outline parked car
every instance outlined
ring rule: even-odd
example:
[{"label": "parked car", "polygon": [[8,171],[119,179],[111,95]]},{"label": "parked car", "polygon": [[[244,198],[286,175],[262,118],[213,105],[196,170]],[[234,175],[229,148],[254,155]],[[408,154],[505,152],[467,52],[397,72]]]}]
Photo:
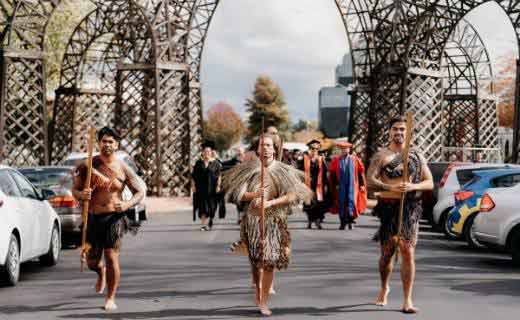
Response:
[{"label": "parked car", "polygon": [[[135,162],[131,156],[127,153],[123,151],[116,151],[116,157],[124,162],[140,177],[141,183],[145,184],[142,178],[143,172],[136,166]],[[87,153],[72,153],[66,157],[62,164],[65,166],[71,166],[75,167],[85,161],[87,157]],[[147,214],[146,207],[143,200],[140,204],[133,208],[135,211],[135,218],[130,222],[137,224],[148,219]],[[131,198],[132,194],[128,187],[125,186],[122,196],[123,200],[127,200]],[[93,154],[97,155],[98,153]]]},{"label": "parked car", "polygon": [[68,166],[40,167],[20,168],[19,171],[31,182],[37,187],[43,189],[51,189],[56,195],[48,199],[48,201],[60,217],[61,222],[62,236],[63,243],[70,244],[79,244],[81,239],[82,214],[81,204],[76,200],[72,194],[73,177],[74,167]]},{"label": "parked car", "polygon": [[436,203],[437,203],[439,186],[443,176],[447,168],[451,163],[447,162],[429,162],[428,166],[432,174],[434,185],[434,189],[430,191],[425,191],[422,193],[423,213],[422,218],[427,220],[433,226],[433,209]]},{"label": "parked car", "polygon": [[517,176],[520,177],[520,168],[513,168],[506,166],[500,169],[475,171],[472,179],[462,187],[462,189],[454,194],[455,205],[446,218],[445,229],[446,233],[452,237],[465,239],[468,243],[470,247],[478,248],[482,246],[475,237],[473,225],[476,217],[480,211],[480,205],[482,197],[488,189],[499,188],[507,186],[512,179]]},{"label": "parked car", "polygon": [[19,172],[9,167],[0,166],[0,267],[2,280],[9,285],[16,285],[19,279],[21,263],[38,257],[42,264],[51,266],[56,264],[59,260],[61,245],[61,232],[59,216],[45,199],[53,195],[53,191],[47,190],[39,191]]},{"label": "parked car", "polygon": [[448,214],[455,205],[454,197],[454,193],[458,191],[464,185],[472,179],[475,171],[496,169],[505,167],[505,164],[475,163],[476,164],[458,163],[454,163],[449,165],[440,182],[437,197],[437,202],[433,209],[433,222],[436,229],[440,231],[444,231],[445,222]]},{"label": "parked car", "polygon": [[504,249],[511,253],[512,257],[512,261],[515,266],[520,267],[520,203],[518,200],[520,192],[520,177],[514,174],[509,180],[509,187],[490,189],[483,195],[480,207],[480,213],[476,218],[474,222],[474,233],[477,240],[482,243],[490,247]]},{"label": "parked car", "polygon": [[[68,155],[63,161],[62,165],[76,167],[83,162],[87,157],[87,153],[81,153],[75,152]],[[128,153],[119,150],[115,152],[116,157],[124,162],[141,177],[143,176],[143,172],[138,168],[133,159]],[[94,155],[98,155],[97,151]]]}]

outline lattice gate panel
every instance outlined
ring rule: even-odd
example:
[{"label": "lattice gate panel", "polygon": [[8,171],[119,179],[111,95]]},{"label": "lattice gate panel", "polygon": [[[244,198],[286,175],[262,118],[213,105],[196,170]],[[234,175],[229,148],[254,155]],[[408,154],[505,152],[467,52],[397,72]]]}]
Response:
[{"label": "lattice gate panel", "polygon": [[403,76],[400,74],[386,74],[376,72],[372,84],[372,97],[369,115],[369,132],[366,147],[367,157],[371,157],[379,148],[388,145],[388,126],[389,120],[400,115],[401,85]]},{"label": "lattice gate panel", "polygon": [[413,146],[420,150],[428,161],[438,161],[442,159],[443,125],[442,118],[443,114],[442,110],[443,96],[442,77],[436,76],[433,72],[424,70],[426,72],[421,74],[420,70],[415,69],[415,72],[408,72],[407,89],[407,110],[412,112],[414,120],[414,128],[415,126]]},{"label": "lattice gate panel", "polygon": [[91,126],[97,129],[107,126],[113,126],[114,111],[115,103],[114,104],[115,94],[110,92],[94,91],[79,91],[72,89],[62,89],[58,91],[56,98],[54,113],[54,119],[51,132],[52,146],[52,163],[60,163],[70,152],[87,152],[88,136],[88,130]]},{"label": "lattice gate panel", "polygon": [[450,147],[475,147],[478,142],[478,107],[476,97],[472,95],[466,98],[466,99],[461,96],[454,97],[448,96],[446,98],[445,116],[446,122],[446,138],[445,146]]},{"label": "lattice gate panel", "polygon": [[190,174],[191,170],[190,159],[190,102],[185,94],[187,81],[185,77],[187,76],[186,71],[162,69],[158,71],[158,86],[160,95],[159,114],[159,131],[161,162],[161,166],[159,170],[161,173],[160,189],[160,194],[181,196],[189,195],[190,189]]},{"label": "lattice gate panel", "polygon": [[156,104],[154,74],[153,68],[144,70],[118,70],[116,78],[116,103],[114,119],[114,128],[121,138],[120,149],[125,151],[133,157],[137,165],[144,173],[144,179],[149,188],[149,193],[154,193],[154,189],[158,173],[156,169],[157,162],[156,115],[155,109]]},{"label": "lattice gate panel", "polygon": [[350,140],[354,145],[353,150],[360,158],[365,160],[367,156],[366,147],[369,130],[369,118],[370,96],[370,92],[365,88],[358,87],[353,93],[353,99],[354,103],[351,108],[351,133]]},{"label": "lattice gate panel", "polygon": [[499,147],[498,132],[497,99],[479,99],[479,145],[484,148],[495,148]]},{"label": "lattice gate panel", "polygon": [[51,156],[51,164],[59,164],[69,154],[72,149],[73,125],[75,100],[77,95],[73,90],[67,89],[57,89],[56,94],[53,115],[53,120],[51,124],[50,134]]},{"label": "lattice gate panel", "polygon": [[114,103],[115,95],[112,93],[94,92],[80,92],[75,101],[75,106],[73,132],[73,139],[72,152],[87,152],[88,142],[88,131],[91,126],[97,129],[99,129],[105,126],[112,126],[113,122],[115,105]]},{"label": "lattice gate panel", "polygon": [[200,147],[202,143],[202,100],[200,84],[198,83],[190,83],[189,90],[189,112],[190,134],[190,158],[190,165],[193,166],[200,155],[201,149]]},{"label": "lattice gate panel", "polygon": [[45,102],[45,89],[43,60],[30,58],[16,58],[4,56],[2,64],[3,72],[4,91],[2,95],[1,105],[2,123],[1,138],[4,158],[2,163],[14,166],[31,166],[48,164],[47,127],[47,112]]}]

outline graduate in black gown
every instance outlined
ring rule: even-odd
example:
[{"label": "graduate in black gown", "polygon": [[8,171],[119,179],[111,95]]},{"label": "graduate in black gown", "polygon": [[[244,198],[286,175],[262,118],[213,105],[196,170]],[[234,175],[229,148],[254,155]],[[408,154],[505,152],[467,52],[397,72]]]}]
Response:
[{"label": "graduate in black gown", "polygon": [[213,152],[214,144],[211,142],[207,142],[203,144],[202,158],[195,163],[192,173],[192,185],[194,197],[194,206],[195,207],[202,224],[201,231],[207,231],[211,229],[213,225],[213,221],[217,207],[218,193],[220,190],[221,173],[222,167],[219,161],[213,158]]},{"label": "graduate in black gown", "polygon": [[308,229],[312,229],[312,222],[316,225],[318,229],[322,229],[321,224],[329,207],[330,202],[328,189],[327,168],[327,164],[324,157],[319,154],[321,147],[320,141],[316,140],[312,140],[306,144],[309,148],[309,152],[303,156],[303,159],[299,160],[297,164],[300,170],[304,171],[305,177],[305,184],[315,193],[311,202],[304,203],[303,210],[308,215]]}]

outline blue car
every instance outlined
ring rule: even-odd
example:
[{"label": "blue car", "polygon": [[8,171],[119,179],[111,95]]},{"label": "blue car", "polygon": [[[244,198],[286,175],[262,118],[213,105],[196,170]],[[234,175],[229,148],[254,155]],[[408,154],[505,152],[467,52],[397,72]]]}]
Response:
[{"label": "blue car", "polygon": [[520,168],[514,167],[504,166],[504,168],[478,171],[473,172],[475,176],[458,191],[454,194],[455,200],[455,205],[448,215],[446,220],[445,231],[447,235],[453,238],[465,239],[468,243],[470,247],[478,248],[483,246],[476,240],[472,231],[473,222],[480,209],[480,202],[486,190],[490,188],[507,187],[515,183],[520,176]]}]

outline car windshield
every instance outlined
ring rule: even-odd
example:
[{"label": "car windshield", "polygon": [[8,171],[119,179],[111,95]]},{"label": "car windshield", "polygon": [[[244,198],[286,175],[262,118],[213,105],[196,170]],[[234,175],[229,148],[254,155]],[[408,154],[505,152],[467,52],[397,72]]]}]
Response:
[{"label": "car windshield", "polygon": [[450,163],[444,162],[432,162],[427,164],[430,169],[434,182],[435,185],[438,185],[442,179],[443,176],[446,170]]},{"label": "car windshield", "polygon": [[81,164],[81,163],[85,161],[85,158],[71,158],[73,159],[68,159],[63,162],[64,167],[65,166],[69,166],[76,167]]},{"label": "car windshield", "polygon": [[68,190],[72,189],[73,179],[72,173],[70,169],[64,168],[48,168],[46,169],[20,169],[19,171],[32,183],[37,187],[41,188],[52,189],[53,191],[65,189]]},{"label": "car windshield", "polygon": [[461,189],[466,189],[470,187],[472,185],[477,182],[481,179],[481,177],[477,175],[474,175],[473,178],[471,178],[468,182],[463,185]]},{"label": "car windshield", "polygon": [[473,179],[475,176],[474,172],[486,170],[500,169],[505,167],[501,166],[496,166],[494,167],[482,167],[478,168],[458,169],[456,173],[459,184],[461,187],[466,185],[469,181]]},{"label": "car windshield", "polygon": [[[118,154],[118,158],[120,159],[132,169],[135,173],[139,172],[137,167],[135,163],[131,157],[127,155],[123,154]],[[68,159],[63,162],[64,167],[65,166],[69,166],[76,167],[82,163],[85,162],[86,156],[85,154],[85,157],[81,157]]]},{"label": "car windshield", "polygon": [[136,174],[138,171],[137,167],[132,158],[128,156],[124,156],[122,159]]}]

